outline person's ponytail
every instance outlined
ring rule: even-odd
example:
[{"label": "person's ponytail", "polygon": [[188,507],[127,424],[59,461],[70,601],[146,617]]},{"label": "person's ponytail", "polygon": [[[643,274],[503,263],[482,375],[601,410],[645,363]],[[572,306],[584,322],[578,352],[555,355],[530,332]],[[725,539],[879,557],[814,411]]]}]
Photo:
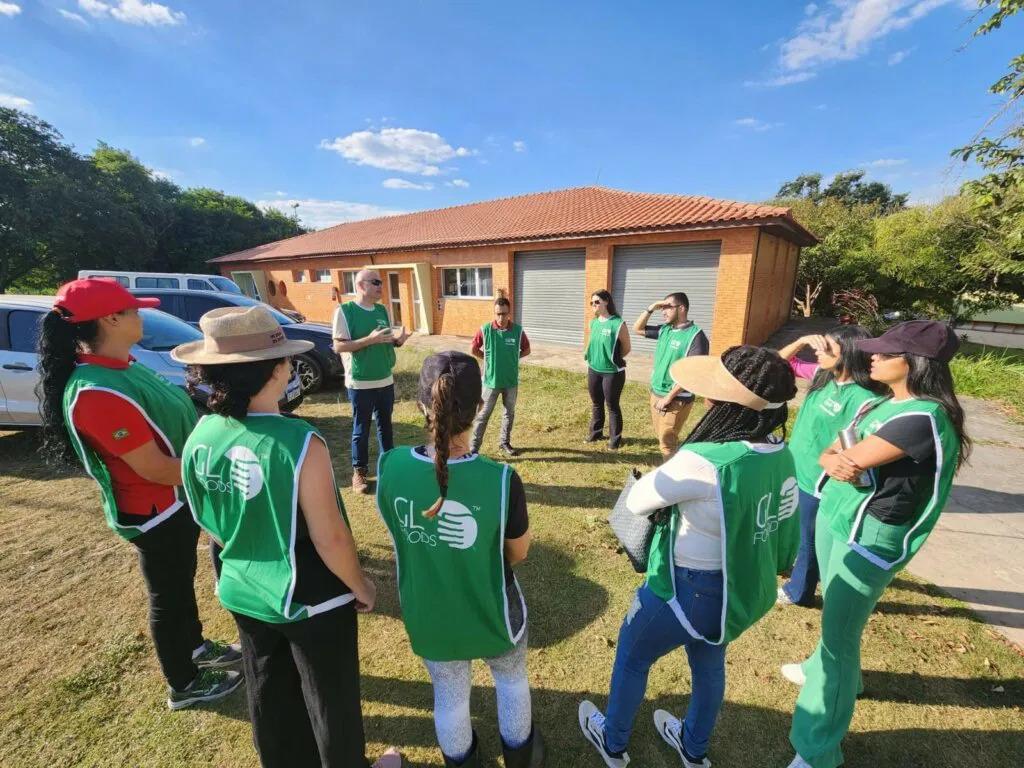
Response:
[{"label": "person's ponytail", "polygon": [[80,345],[94,342],[100,330],[96,320],[80,323],[69,323],[57,310],[45,313],[37,348],[39,380],[36,389],[42,423],[42,442],[40,451],[49,464],[67,464],[76,459],[65,421],[63,405],[64,393],[68,382],[76,366]]},{"label": "person's ponytail", "polygon": [[443,373],[434,383],[431,389],[431,403],[429,422],[433,440],[435,474],[439,488],[440,495],[431,507],[423,513],[430,519],[437,515],[444,503],[448,492],[448,462],[453,429],[454,393],[454,376],[450,373]]}]

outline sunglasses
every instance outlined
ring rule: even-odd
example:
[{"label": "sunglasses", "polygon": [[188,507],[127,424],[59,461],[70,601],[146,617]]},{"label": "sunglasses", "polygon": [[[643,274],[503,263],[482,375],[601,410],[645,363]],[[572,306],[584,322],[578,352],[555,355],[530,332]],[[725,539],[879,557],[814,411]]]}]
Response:
[{"label": "sunglasses", "polygon": [[369,279],[360,282],[371,284],[376,287],[380,287],[383,285],[383,281],[380,279]]}]

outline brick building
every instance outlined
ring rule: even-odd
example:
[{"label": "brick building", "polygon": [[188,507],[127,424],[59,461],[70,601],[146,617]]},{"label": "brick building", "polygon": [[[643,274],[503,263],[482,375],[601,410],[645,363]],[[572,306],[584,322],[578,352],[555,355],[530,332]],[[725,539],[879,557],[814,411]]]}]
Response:
[{"label": "brick building", "polygon": [[384,282],[384,299],[395,321],[417,332],[470,336],[492,316],[492,299],[500,293],[513,301],[514,315],[532,338],[581,346],[590,318],[589,297],[594,290],[610,289],[623,317],[630,322],[650,303],[673,290],[686,290],[691,302],[690,316],[707,330],[714,351],[739,343],[761,343],[789,317],[800,247],[816,241],[784,208],[688,196],[625,192],[601,187],[584,187],[495,200],[448,208],[344,224],[213,259],[213,264],[249,292],[278,307],[297,310],[313,321],[330,322],[337,302],[352,299],[354,273],[365,266],[379,270]]}]

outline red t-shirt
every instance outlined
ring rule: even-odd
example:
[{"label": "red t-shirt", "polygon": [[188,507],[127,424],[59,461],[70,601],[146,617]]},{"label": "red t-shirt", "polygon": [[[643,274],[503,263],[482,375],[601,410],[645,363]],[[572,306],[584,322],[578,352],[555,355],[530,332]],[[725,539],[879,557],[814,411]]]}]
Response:
[{"label": "red t-shirt", "polygon": [[[176,500],[173,487],[151,482],[140,476],[120,457],[152,440],[166,453],[170,454],[139,407],[127,399],[109,391],[84,390],[79,395],[71,416],[75,428],[92,450],[98,454],[109,472],[118,509],[122,515],[150,517],[174,504]],[[79,355],[78,361],[114,369],[127,369],[129,362],[93,355]]]},{"label": "red t-shirt", "polygon": [[[484,343],[482,329],[478,329],[472,341],[471,349],[474,354],[478,353],[482,354]],[[525,331],[521,333],[520,350],[520,358],[530,352],[530,345]],[[498,330],[502,330],[496,322],[492,321],[492,327]]]}]

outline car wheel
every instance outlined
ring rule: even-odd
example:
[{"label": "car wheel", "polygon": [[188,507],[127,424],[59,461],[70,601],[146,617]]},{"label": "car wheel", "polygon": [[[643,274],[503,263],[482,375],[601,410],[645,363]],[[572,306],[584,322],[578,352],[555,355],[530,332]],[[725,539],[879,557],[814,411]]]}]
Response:
[{"label": "car wheel", "polygon": [[322,386],[323,374],[322,369],[319,363],[313,358],[306,354],[301,354],[294,357],[292,361],[292,365],[295,372],[299,379],[303,395],[317,391]]}]

